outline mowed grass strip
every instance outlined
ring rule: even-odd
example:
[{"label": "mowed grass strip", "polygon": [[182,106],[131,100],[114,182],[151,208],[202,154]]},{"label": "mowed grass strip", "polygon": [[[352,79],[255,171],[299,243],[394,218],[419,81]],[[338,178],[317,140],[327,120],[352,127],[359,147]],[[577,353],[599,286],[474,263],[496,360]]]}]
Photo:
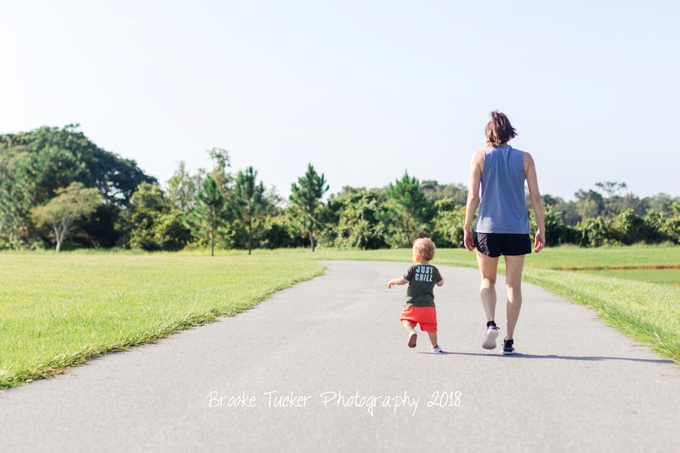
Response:
[{"label": "mowed grass strip", "polygon": [[106,353],[153,341],[192,326],[212,322],[219,316],[231,316],[248,309],[275,292],[322,273],[324,268],[319,262],[297,259],[296,255],[244,256],[185,256],[174,254],[132,255],[119,254],[47,254],[0,254],[0,389],[19,385],[30,379],[42,378],[61,373],[65,368],[83,363],[93,357]]}]

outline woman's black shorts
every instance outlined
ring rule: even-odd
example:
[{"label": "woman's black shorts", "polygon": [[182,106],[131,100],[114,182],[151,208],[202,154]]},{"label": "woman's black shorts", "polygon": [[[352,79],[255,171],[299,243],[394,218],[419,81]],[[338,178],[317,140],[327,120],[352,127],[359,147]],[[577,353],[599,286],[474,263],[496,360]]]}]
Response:
[{"label": "woman's black shorts", "polygon": [[529,234],[512,234],[490,233],[474,233],[474,245],[479,252],[490,257],[498,257],[501,255],[514,256],[530,254],[532,246]]}]

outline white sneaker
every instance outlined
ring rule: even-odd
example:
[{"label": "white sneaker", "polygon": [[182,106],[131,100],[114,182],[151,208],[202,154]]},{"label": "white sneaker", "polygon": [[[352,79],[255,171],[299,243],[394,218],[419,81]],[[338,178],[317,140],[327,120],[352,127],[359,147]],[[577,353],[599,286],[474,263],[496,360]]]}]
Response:
[{"label": "white sneaker", "polygon": [[496,348],[496,339],[499,333],[499,328],[495,326],[491,326],[487,328],[486,334],[483,340],[482,344],[482,348],[491,350]]},{"label": "white sneaker", "polygon": [[435,346],[431,348],[431,349],[433,353],[440,353],[442,352],[442,348],[438,345]]},{"label": "white sneaker", "polygon": [[413,330],[409,333],[408,346],[408,347],[412,348],[416,348],[417,334],[415,330]]}]

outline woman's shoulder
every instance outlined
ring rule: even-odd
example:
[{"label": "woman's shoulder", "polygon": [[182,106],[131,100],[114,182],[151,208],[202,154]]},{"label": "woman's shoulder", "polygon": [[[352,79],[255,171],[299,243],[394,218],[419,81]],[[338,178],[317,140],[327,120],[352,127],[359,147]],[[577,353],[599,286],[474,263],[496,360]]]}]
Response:
[{"label": "woman's shoulder", "polygon": [[487,151],[486,149],[480,149],[482,150],[478,150],[473,153],[472,158],[473,161],[483,161]]}]

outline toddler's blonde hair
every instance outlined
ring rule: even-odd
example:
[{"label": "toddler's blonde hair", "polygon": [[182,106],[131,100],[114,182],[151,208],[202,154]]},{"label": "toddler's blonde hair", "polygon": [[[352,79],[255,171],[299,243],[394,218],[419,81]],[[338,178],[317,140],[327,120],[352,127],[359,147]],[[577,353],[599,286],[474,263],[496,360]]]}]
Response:
[{"label": "toddler's blonde hair", "polygon": [[433,241],[426,237],[424,238],[419,238],[414,241],[413,247],[413,251],[414,255],[419,257],[425,261],[430,261],[434,258],[436,247]]}]

